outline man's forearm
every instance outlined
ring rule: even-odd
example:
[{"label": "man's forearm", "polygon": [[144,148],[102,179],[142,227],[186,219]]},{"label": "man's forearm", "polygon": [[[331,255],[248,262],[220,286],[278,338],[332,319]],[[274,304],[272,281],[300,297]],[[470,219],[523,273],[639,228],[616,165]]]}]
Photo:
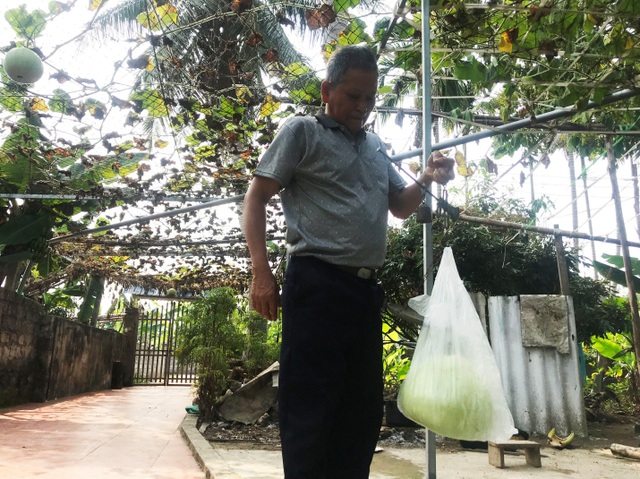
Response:
[{"label": "man's forearm", "polygon": [[266,244],[266,206],[257,198],[247,195],[244,206],[244,217],[243,226],[245,237],[250,254],[253,270],[270,269],[267,253]]}]

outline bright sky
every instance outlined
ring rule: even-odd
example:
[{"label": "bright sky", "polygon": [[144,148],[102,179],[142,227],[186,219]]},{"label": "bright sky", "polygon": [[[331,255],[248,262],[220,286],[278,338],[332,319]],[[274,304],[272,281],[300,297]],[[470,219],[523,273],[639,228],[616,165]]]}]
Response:
[{"label": "bright sky", "polygon": [[[62,66],[73,76],[93,78],[104,85],[111,79],[114,61],[123,58],[128,48],[125,42],[116,47],[114,42],[104,46],[86,41],[80,44],[73,42],[56,52],[50,61],[58,67]],[[561,229],[572,230],[572,214],[567,161],[561,153],[552,156],[550,166],[546,169],[541,166],[536,169],[534,179],[535,196],[545,195],[555,206],[554,210],[543,217],[543,225],[550,227],[557,223]],[[589,197],[591,204],[594,235],[618,237],[610,183],[606,168],[606,159],[602,158],[590,167],[588,174]],[[79,1],[72,11],[61,16],[47,27],[36,43],[48,57],[56,46],[68,41],[78,34],[92,17],[94,12],[88,11],[88,1]],[[632,182],[628,160],[620,167],[618,176],[628,236],[629,240],[638,242],[638,236],[635,230],[635,216],[632,200]],[[531,199],[531,188],[528,180],[523,186],[519,186],[521,167],[517,166],[497,183],[506,190],[505,195],[517,195],[528,203]],[[413,141],[413,132],[411,128],[399,128],[392,121],[380,135],[392,140],[397,153],[410,149]],[[38,8],[48,11],[49,0],[1,0],[0,12],[4,18],[5,11],[25,3],[30,11]],[[490,140],[467,145],[465,152],[470,161],[477,161],[485,155],[491,158]],[[583,195],[578,199],[579,231],[588,233],[586,206]],[[7,28],[3,18],[0,30],[0,46],[6,46],[11,41],[16,39],[12,30]],[[616,248],[597,243],[597,255],[606,252],[616,254]],[[499,174],[503,174],[512,164],[507,160],[501,158]],[[464,180],[458,177],[451,186],[464,189]],[[48,77],[52,72],[45,64],[45,75],[40,82],[49,82]],[[585,243],[584,255],[591,256],[590,250]],[[631,252],[633,256],[640,256],[638,249],[634,248]],[[119,0],[110,0],[108,6],[114,6]],[[578,183],[578,194],[582,193],[582,182]],[[37,84],[39,90],[45,85]]]}]

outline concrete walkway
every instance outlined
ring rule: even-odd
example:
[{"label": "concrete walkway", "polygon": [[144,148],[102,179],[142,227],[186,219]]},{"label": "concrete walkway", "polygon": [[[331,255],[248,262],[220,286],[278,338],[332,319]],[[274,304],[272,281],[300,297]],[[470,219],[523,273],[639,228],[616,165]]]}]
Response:
[{"label": "concrete walkway", "polygon": [[[196,417],[186,414],[185,407],[192,403],[192,388],[180,386],[148,386],[98,392],[52,402],[0,410],[0,479],[46,478],[51,479],[206,479],[279,479],[283,478],[280,452],[250,449],[214,447],[195,429]],[[588,439],[576,440],[576,449],[560,451],[546,447],[542,448],[542,468],[527,466],[521,453],[505,456],[506,469],[498,469],[489,464],[486,452],[453,451],[437,449],[437,479],[640,479],[640,461],[612,457],[610,451],[593,447]],[[425,449],[385,447],[374,457],[370,479],[425,479]]]},{"label": "concrete walkway", "polygon": [[192,389],[187,386],[147,386],[104,391],[77,396],[43,404],[33,404],[0,410],[0,479],[42,478],[53,479],[123,479],[205,479],[205,473],[195,460],[185,440],[181,437],[180,426],[186,414],[185,407],[192,404]]}]

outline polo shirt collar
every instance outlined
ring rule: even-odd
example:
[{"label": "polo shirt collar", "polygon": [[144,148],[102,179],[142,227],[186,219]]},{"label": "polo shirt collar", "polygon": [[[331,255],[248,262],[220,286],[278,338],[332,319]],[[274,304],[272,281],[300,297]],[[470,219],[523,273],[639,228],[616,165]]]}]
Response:
[{"label": "polo shirt collar", "polygon": [[336,121],[325,113],[324,112],[320,112],[315,115],[315,117],[317,120],[323,127],[331,129],[339,129],[345,134],[356,140],[358,142],[362,141],[366,135],[366,131],[362,129],[355,133],[353,133],[344,126]]}]

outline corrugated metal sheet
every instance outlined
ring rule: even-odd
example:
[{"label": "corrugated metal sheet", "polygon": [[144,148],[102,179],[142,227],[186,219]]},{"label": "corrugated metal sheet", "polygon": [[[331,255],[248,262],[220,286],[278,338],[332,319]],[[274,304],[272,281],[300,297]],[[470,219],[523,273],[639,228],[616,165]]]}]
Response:
[{"label": "corrugated metal sheet", "polygon": [[[522,343],[522,332],[520,318],[520,297],[490,297],[488,301],[490,340],[501,376],[504,390],[516,427],[533,434],[547,434],[554,426],[560,436],[567,436],[572,430],[579,436],[587,436],[587,428],[583,396],[579,370],[578,349],[575,321],[572,299],[566,296],[569,339],[569,354],[561,354],[555,348],[543,347],[524,347]],[[543,302],[546,296],[539,296]]]}]

